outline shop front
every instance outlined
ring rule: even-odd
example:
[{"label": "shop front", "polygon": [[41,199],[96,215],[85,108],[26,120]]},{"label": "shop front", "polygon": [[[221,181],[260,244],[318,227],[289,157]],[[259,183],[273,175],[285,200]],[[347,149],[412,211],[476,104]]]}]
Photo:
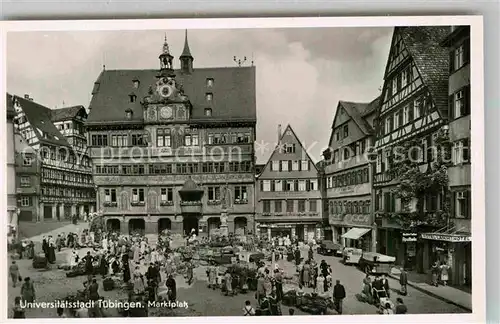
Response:
[{"label": "shop front", "polygon": [[404,246],[404,260],[405,260],[403,264],[406,270],[414,270],[417,265],[417,248],[418,234],[415,232],[402,232],[402,242]]},{"label": "shop front", "polygon": [[465,233],[455,232],[451,230],[444,231],[431,233],[421,233],[421,239],[429,241],[430,260],[432,263],[437,261],[441,264],[445,264],[449,266],[448,276],[449,276],[448,282],[450,285],[471,287],[472,265],[472,242],[470,233]]},{"label": "shop front", "polygon": [[352,247],[361,249],[364,251],[370,251],[371,247],[371,228],[366,228],[354,227],[350,228],[344,227],[343,230],[344,233],[341,236],[341,244],[345,247]]},{"label": "shop front", "polygon": [[307,242],[320,239],[322,230],[321,224],[313,223],[258,223],[257,233],[261,239],[271,239],[277,237],[284,237],[288,236],[291,238],[296,238],[298,241]]}]

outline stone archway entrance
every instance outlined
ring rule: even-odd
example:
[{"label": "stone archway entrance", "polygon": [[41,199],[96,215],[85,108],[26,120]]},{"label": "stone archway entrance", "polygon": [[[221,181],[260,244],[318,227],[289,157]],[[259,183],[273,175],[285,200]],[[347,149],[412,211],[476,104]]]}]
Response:
[{"label": "stone archway entrance", "polygon": [[165,230],[171,230],[171,220],[168,218],[160,218],[158,221],[158,232],[159,234],[163,232]]},{"label": "stone archway entrance", "polygon": [[237,235],[246,235],[248,231],[247,227],[248,223],[247,218],[245,217],[236,217],[234,220],[234,234]]},{"label": "stone archway entrance", "polygon": [[221,224],[221,222],[220,217],[211,217],[207,219],[208,235],[209,237],[215,234],[219,228]]},{"label": "stone archway entrance", "polygon": [[145,231],[145,219],[135,218],[134,219],[130,219],[129,224],[129,234],[131,235],[137,233],[143,235]]},{"label": "stone archway entrance", "polygon": [[186,235],[190,235],[190,234],[193,228],[194,230],[196,235],[198,236],[199,225],[199,221],[197,216],[191,215],[187,216],[183,216],[183,234]]},{"label": "stone archway entrance", "polygon": [[120,232],[121,228],[120,220],[116,219],[108,219],[106,222],[106,227],[108,231],[113,232]]}]

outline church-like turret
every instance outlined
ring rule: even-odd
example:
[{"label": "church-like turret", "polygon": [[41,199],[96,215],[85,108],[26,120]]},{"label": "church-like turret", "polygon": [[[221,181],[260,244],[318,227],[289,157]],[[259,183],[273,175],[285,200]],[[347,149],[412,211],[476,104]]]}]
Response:
[{"label": "church-like turret", "polygon": [[194,59],[192,55],[191,54],[188,42],[187,29],[185,32],[185,37],[184,48],[182,53],[180,57],[181,69],[182,73],[192,73],[193,69],[193,63]]}]

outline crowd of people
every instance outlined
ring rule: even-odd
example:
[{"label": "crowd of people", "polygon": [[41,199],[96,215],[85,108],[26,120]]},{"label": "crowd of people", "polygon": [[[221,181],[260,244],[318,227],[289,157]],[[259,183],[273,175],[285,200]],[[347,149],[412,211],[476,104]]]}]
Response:
[{"label": "crowd of people", "polygon": [[[71,249],[65,268],[68,272],[86,276],[81,294],[87,300],[95,300],[100,298],[97,277],[102,275],[104,291],[111,290],[118,281],[127,289],[129,300],[148,302],[162,300],[176,301],[177,297],[177,274],[183,274],[188,285],[194,281],[194,270],[196,266],[191,258],[178,258],[171,248],[172,240],[169,235],[159,235],[156,244],[150,244],[147,237],[140,234],[124,235],[113,232],[102,232],[94,233],[87,230],[77,233],[60,234],[55,237],[50,236],[43,238],[42,249],[45,257],[50,264],[56,263],[56,252],[64,248]],[[302,257],[303,244],[288,237],[279,237],[272,240],[257,240],[254,248],[270,256],[270,263],[257,260],[255,278],[256,285],[255,298],[257,307],[253,308],[252,303],[248,300],[243,307],[243,316],[283,315],[282,306],[285,282],[291,278],[297,278],[297,296],[303,295],[305,289],[312,289],[313,293],[331,297],[337,314],[342,314],[343,301],[346,297],[346,290],[339,280],[333,280],[332,267],[323,260],[318,263],[314,257],[314,242],[308,245],[307,258]],[[246,292],[249,288],[246,274],[236,273],[229,268],[221,273],[221,267],[210,261],[206,268],[208,286],[212,288],[220,287],[226,296],[231,296],[240,291]],[[390,291],[386,276],[372,278],[368,274],[363,281],[363,292],[369,299],[377,299],[379,290]],[[24,316],[18,306],[20,300],[35,300],[35,290],[30,278],[24,278],[20,296],[16,300],[14,311],[15,316]],[[103,317],[103,310],[96,309],[74,311],[73,317]],[[277,261],[285,259],[290,262],[294,262],[296,273],[290,274],[279,267]],[[10,275],[14,286],[22,280],[15,260],[10,267]],[[209,243],[207,239],[196,239],[192,233],[184,241],[195,249],[200,245]],[[35,253],[33,244],[28,242],[23,248],[20,255],[32,258]],[[393,305],[382,304],[381,313],[386,314],[393,310]],[[406,307],[399,297],[396,314]],[[123,316],[144,316],[144,313],[135,313],[131,310]],[[79,249],[84,247],[88,248],[83,256]],[[291,307],[287,315],[293,315],[294,311]]]}]

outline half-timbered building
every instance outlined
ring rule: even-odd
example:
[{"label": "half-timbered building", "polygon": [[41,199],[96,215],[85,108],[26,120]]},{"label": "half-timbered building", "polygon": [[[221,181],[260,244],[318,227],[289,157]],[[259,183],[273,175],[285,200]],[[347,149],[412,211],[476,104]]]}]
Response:
[{"label": "half-timbered building", "polygon": [[153,235],[165,230],[181,234],[195,232],[201,236],[220,234],[221,228],[226,228],[229,233],[244,234],[253,231],[255,167],[255,157],[253,145],[255,136],[256,116],[255,83],[255,66],[208,68],[194,67],[186,32],[184,48],[180,58],[180,68],[175,69],[169,45],[165,39],[159,59],[160,69],[134,70],[103,70],[95,82],[86,126],[89,132],[90,152],[94,167],[94,178],[98,193],[98,204],[109,229],[120,231],[127,234],[135,231]]},{"label": "half-timbered building", "polygon": [[343,101],[339,101],[332,126],[332,130],[329,142],[328,149],[323,152],[324,160],[324,175],[325,179],[324,198],[327,208],[329,223],[332,229],[331,239],[345,246],[361,248],[366,251],[372,251],[377,233],[372,233],[373,216],[372,201],[372,174],[369,151],[374,143],[374,134],[373,123],[379,103],[379,97],[368,103],[359,103]]},{"label": "half-timbered building", "polygon": [[256,214],[255,218],[257,231],[260,236],[268,239],[279,236],[284,237],[294,237],[301,241],[306,241],[322,238],[322,216],[321,193],[319,186],[319,176],[317,166],[312,160],[293,129],[288,125],[282,133],[280,124],[278,128],[278,135],[277,144],[261,173],[257,177],[257,195]]},{"label": "half-timbered building", "polygon": [[[433,158],[437,131],[446,124],[448,115],[448,90],[449,58],[448,51],[440,46],[440,43],[448,33],[448,27],[395,27],[384,76],[384,83],[376,119],[376,137],[375,146],[377,153],[373,180],[376,220],[378,229],[377,242],[377,251],[396,256],[398,263],[419,258],[424,267],[428,266],[432,252],[429,245],[424,242],[411,240],[404,244],[402,237],[408,229],[403,228],[389,215],[405,212],[395,189],[400,179],[394,168],[394,162],[399,150],[405,141],[418,140],[418,148],[402,154],[412,154],[410,158],[419,163],[421,172],[425,172]],[[423,208],[425,213],[434,213],[442,208],[442,197],[434,195],[426,197]],[[408,233],[411,237],[414,233]]]},{"label": "half-timbered building", "polygon": [[[61,220],[74,215],[80,215],[81,217],[93,211],[95,204],[95,191],[92,179],[90,160],[83,150],[73,147],[53,123],[53,117],[60,114],[58,110],[51,109],[35,102],[28,94],[23,97],[15,96],[8,96],[15,109],[14,126],[19,138],[16,138],[16,181],[19,211],[19,220],[28,221],[43,221],[47,219]],[[86,117],[85,109],[80,106],[79,113]],[[81,133],[80,138],[85,139],[85,135]]]}]

